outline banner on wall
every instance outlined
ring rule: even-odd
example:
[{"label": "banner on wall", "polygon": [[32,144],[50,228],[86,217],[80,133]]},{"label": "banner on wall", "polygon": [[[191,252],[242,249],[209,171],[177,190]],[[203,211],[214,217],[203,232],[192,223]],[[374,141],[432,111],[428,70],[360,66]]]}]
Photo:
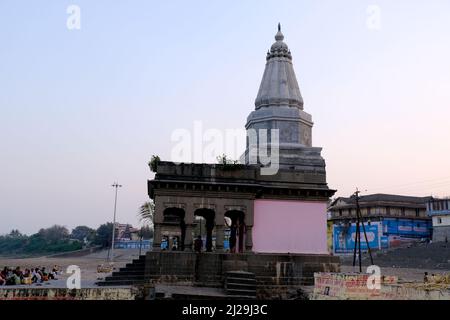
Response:
[{"label": "banner on wall", "polygon": [[430,235],[431,222],[426,220],[401,219],[396,219],[388,218],[384,220],[384,233],[391,235],[395,235],[414,238],[429,237]]},{"label": "banner on wall", "polygon": [[[351,226],[347,225],[335,225],[333,229],[333,251],[336,253],[348,253],[353,252],[355,246],[356,230],[356,225],[352,224]],[[381,243],[379,235],[379,225],[375,224],[367,225],[369,224],[364,224],[366,231],[367,241],[371,249],[378,249],[381,247]],[[360,229],[361,249],[365,251],[368,249],[363,230],[361,225]]]}]

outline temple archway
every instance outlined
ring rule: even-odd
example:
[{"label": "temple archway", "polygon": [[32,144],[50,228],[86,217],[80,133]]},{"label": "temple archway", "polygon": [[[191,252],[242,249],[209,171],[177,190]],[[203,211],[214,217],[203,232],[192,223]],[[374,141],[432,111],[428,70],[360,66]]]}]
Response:
[{"label": "temple archway", "polygon": [[206,237],[205,246],[206,251],[208,252],[212,252],[213,244],[213,231],[215,224],[215,214],[214,210],[205,208],[201,208],[203,209],[197,209],[194,213],[194,217],[197,218],[201,218],[198,220],[200,223],[200,228],[203,224],[205,229],[201,232],[200,236],[202,237],[204,232]]},{"label": "temple archway", "polygon": [[225,220],[225,225],[230,229],[229,238],[229,247],[231,253],[244,253],[244,243],[245,239],[244,238],[246,230],[245,223],[245,213],[239,210],[231,210],[226,212],[224,216]]},{"label": "temple archway", "polygon": [[185,211],[180,208],[173,207],[169,208],[166,208],[163,213],[163,224],[168,225],[179,226],[179,240],[177,234],[168,237],[169,241],[168,248],[170,250],[175,250],[184,251],[185,247],[184,243],[185,243],[186,230],[185,215]]}]

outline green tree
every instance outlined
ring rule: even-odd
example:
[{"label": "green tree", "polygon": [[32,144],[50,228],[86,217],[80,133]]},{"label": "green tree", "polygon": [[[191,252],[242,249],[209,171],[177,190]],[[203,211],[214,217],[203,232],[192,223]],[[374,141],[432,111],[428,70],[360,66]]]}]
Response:
[{"label": "green tree", "polygon": [[5,255],[12,255],[16,254],[24,252],[23,251],[23,249],[26,244],[28,240],[28,237],[19,233],[11,232],[10,234],[2,236],[0,236],[0,254]]},{"label": "green tree", "polygon": [[141,238],[145,240],[149,239],[152,239],[153,237],[153,229],[149,228],[151,227],[147,225],[144,226],[143,225],[139,231],[139,237],[143,237]]},{"label": "green tree", "polygon": [[38,233],[39,236],[46,241],[52,242],[52,243],[63,240],[68,240],[69,238],[69,232],[67,228],[63,226],[57,225],[52,225],[54,226],[44,229],[40,229]]},{"label": "green tree", "polygon": [[95,237],[96,231],[95,229],[90,228],[86,226],[78,226],[73,229],[69,238],[76,239],[82,242],[86,239],[89,242],[93,241]]},{"label": "green tree", "polygon": [[113,229],[113,223],[109,222],[108,223],[100,225],[98,229],[97,228],[96,233],[94,241],[95,244],[100,245],[106,248],[111,246]]},{"label": "green tree", "polygon": [[17,238],[25,236],[23,235],[22,235],[18,229],[15,229],[11,230],[11,231],[8,236],[10,237]]},{"label": "green tree", "polygon": [[55,225],[49,228],[39,230],[39,232],[28,237],[28,236],[21,234],[18,230],[14,230],[5,236],[0,236],[0,254],[6,255],[23,254],[45,254],[70,251],[77,250],[82,248],[81,242],[76,240],[74,241],[69,239],[69,234],[67,228]]}]

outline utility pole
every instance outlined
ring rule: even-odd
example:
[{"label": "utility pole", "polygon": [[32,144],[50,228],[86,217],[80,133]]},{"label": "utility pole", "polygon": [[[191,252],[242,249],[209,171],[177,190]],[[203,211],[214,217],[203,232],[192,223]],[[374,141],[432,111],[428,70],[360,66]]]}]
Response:
[{"label": "utility pole", "polygon": [[[362,222],[362,226],[364,235],[368,250],[369,255],[369,257],[370,255],[371,265],[375,264],[373,262],[373,258],[371,253],[371,249],[368,240],[365,227],[364,222]],[[357,210],[357,214],[360,220],[362,220],[362,215],[360,210],[359,199],[359,193],[360,193],[357,189],[356,198]]]},{"label": "utility pole", "polygon": [[[360,272],[362,272],[361,257],[360,235],[360,227],[359,222],[360,224],[358,210],[357,208],[356,213],[356,219],[355,238],[354,242],[355,241],[353,257],[353,267],[355,267],[356,263],[357,248],[358,249],[358,254],[359,266]],[[355,192],[354,196],[358,197],[359,190]]]},{"label": "utility pole", "polygon": [[371,265],[373,265],[373,258],[371,252],[370,246],[368,241],[366,232],[364,222],[362,219],[362,214],[361,214],[359,201],[360,197],[359,198],[360,191],[357,189],[353,196],[355,197],[356,205],[356,225],[355,242],[353,260],[353,267],[355,267],[356,261],[356,252],[358,247],[359,269],[359,271],[362,272],[361,243],[360,226],[360,224],[361,224],[363,231],[371,262]]},{"label": "utility pole", "polygon": [[114,207],[113,226],[112,236],[111,253],[111,262],[115,261],[114,260],[114,251],[115,233],[116,214],[117,202],[117,200],[118,188],[123,186],[116,182],[111,186],[115,188],[115,198]]}]

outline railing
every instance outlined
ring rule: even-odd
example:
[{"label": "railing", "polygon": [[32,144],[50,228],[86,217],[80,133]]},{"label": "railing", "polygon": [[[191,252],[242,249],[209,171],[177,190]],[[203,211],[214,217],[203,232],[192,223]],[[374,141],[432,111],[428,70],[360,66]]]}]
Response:
[{"label": "railing", "polygon": [[450,215],[450,210],[432,210],[427,212],[429,216],[444,215]]}]

